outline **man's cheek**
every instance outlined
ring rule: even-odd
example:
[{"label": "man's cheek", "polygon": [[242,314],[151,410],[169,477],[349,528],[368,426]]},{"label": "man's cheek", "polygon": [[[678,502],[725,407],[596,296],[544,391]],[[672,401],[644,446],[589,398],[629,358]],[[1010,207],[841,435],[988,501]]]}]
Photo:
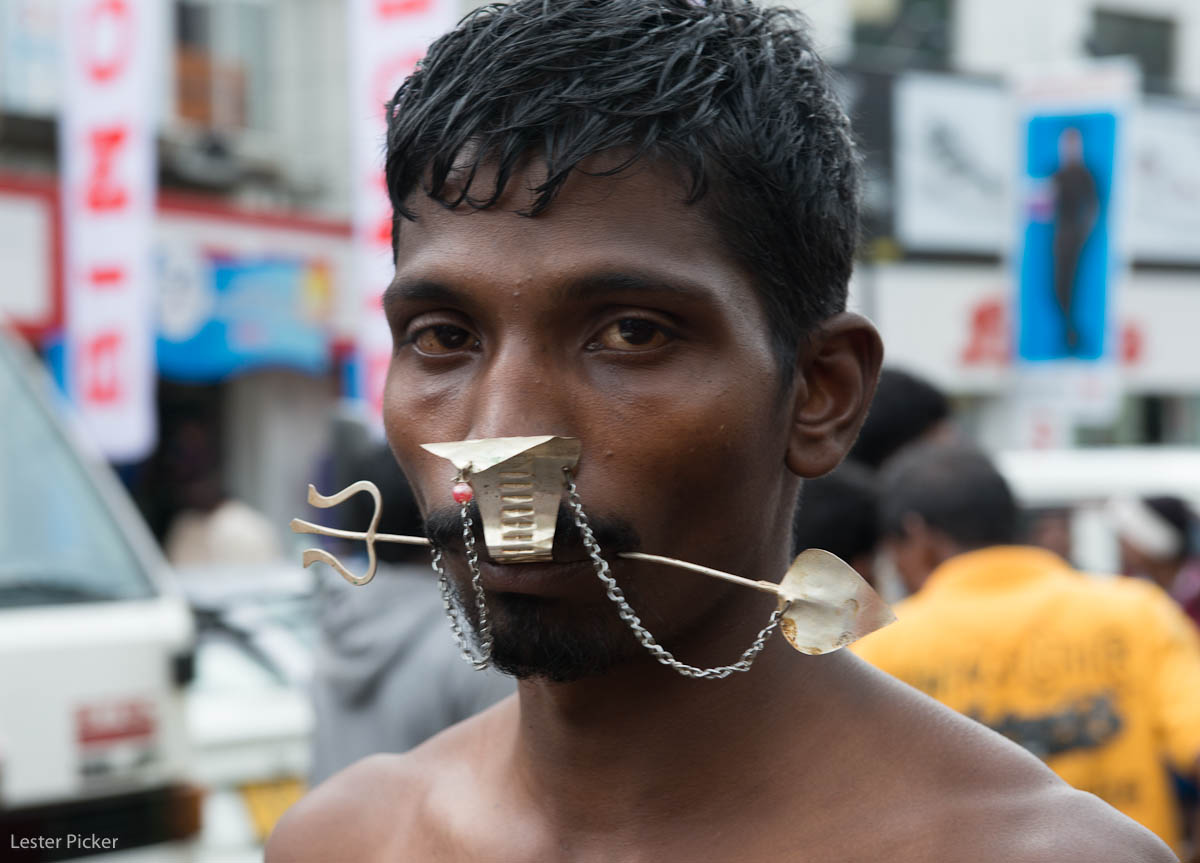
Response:
[{"label": "man's cheek", "polygon": [[745,537],[744,517],[751,517],[759,508],[752,505],[763,488],[760,463],[761,457],[745,458],[753,449],[738,454],[722,438],[690,439],[682,436],[674,443],[652,449],[641,449],[624,465],[616,465],[605,482],[605,499],[611,501],[624,500],[643,524],[639,526],[648,539],[655,525],[674,537],[681,531],[701,534],[713,544]]}]

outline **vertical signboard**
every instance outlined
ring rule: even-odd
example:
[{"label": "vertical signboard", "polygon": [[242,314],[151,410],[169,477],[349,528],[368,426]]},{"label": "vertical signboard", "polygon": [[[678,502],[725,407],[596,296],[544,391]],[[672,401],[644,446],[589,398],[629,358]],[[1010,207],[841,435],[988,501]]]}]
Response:
[{"label": "vertical signboard", "polygon": [[1110,357],[1113,344],[1112,317],[1114,287],[1127,260],[1122,231],[1122,210],[1127,206],[1124,186],[1130,108],[1136,95],[1136,68],[1122,61],[1106,61],[1048,74],[1031,75],[1017,82],[1017,103],[1020,109],[1019,178],[1022,205],[1017,233],[1018,323],[1017,354],[1026,363],[1060,360],[1095,361]]},{"label": "vertical signboard", "polygon": [[1130,243],[1134,256],[1143,260],[1195,266],[1200,263],[1200,106],[1194,102],[1158,98],[1145,100],[1138,108],[1136,149],[1133,167],[1134,187],[1131,191]]},{"label": "vertical signboard", "polygon": [[897,239],[907,249],[936,252],[993,254],[1001,247],[1010,222],[1007,213],[1011,187],[1009,169],[1012,158],[1010,94],[989,80],[911,71],[897,80],[894,93],[895,165],[895,230]]},{"label": "vertical signboard", "polygon": [[349,9],[350,104],[351,108],[353,216],[355,283],[358,287],[360,320],[356,342],[356,396],[364,401],[377,426],[381,418],[384,382],[392,351],[391,337],[381,305],[382,292],[392,279],[392,212],[383,175],[387,121],[384,107],[424,54],[428,44],[455,24],[458,0],[350,0]]},{"label": "vertical signboard", "polygon": [[1013,446],[1040,448],[1070,447],[1079,424],[1103,425],[1113,421],[1119,412],[1122,381],[1117,361],[1116,293],[1128,270],[1129,257],[1125,237],[1130,120],[1138,85],[1136,66],[1121,58],[1028,73],[1016,80],[1015,103],[1018,109],[1017,162],[1018,213],[1014,249],[1016,375],[1008,404]]},{"label": "vertical signboard", "polygon": [[156,433],[153,320],[152,222],[155,203],[154,63],[160,4],[157,0],[64,0],[59,4],[62,82],[60,129],[61,196],[64,231],[65,383],[86,429],[103,454],[113,461],[126,462],[144,457],[154,445]]}]

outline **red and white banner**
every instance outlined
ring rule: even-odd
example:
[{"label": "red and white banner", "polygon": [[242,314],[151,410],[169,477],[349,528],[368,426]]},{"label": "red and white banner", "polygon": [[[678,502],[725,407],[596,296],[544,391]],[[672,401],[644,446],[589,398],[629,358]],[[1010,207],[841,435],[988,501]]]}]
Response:
[{"label": "red and white banner", "polygon": [[148,454],[156,439],[152,224],[155,202],[155,118],[156,40],[160,37],[159,0],[63,0],[59,6],[62,74],[60,130],[61,187],[64,241],[66,384],[86,429],[103,454],[113,461],[134,461]]},{"label": "red and white banner", "polygon": [[381,306],[381,295],[393,277],[391,238],[392,212],[383,175],[386,138],[385,105],[424,54],[428,44],[454,25],[459,9],[458,0],[350,0],[349,9],[350,104],[351,108],[353,219],[356,284],[360,292],[360,324],[357,332],[358,396],[367,403],[369,415],[381,429],[383,388],[392,350],[391,336]]}]

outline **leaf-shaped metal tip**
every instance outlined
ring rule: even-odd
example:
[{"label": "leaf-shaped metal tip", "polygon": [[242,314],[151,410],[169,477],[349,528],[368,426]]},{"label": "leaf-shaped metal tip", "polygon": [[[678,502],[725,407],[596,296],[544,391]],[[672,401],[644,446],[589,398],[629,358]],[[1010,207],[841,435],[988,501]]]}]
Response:
[{"label": "leaf-shaped metal tip", "polygon": [[779,625],[789,643],[803,654],[818,655],[838,649],[895,620],[891,610],[854,569],[832,553],[818,549],[809,549],[797,557],[781,582],[754,581],[732,574],[672,558],[635,552],[620,553],[618,557],[654,562],[689,570],[776,595],[782,612]]},{"label": "leaf-shaped metal tip", "polygon": [[779,586],[780,603],[788,603],[780,622],[780,628],[791,645],[800,652],[811,655],[819,655],[837,650],[894,621],[894,614],[873,589],[851,566],[832,553],[819,549],[808,549],[797,556]]}]

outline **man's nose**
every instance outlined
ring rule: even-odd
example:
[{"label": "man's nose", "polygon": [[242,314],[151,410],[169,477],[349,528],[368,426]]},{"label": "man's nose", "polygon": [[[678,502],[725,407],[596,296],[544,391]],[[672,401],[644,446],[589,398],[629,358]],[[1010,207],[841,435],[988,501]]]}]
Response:
[{"label": "man's nose", "polygon": [[474,383],[469,407],[471,421],[468,439],[546,435],[573,436],[571,413],[572,390],[560,361],[547,348],[530,339],[517,341],[504,345],[488,362],[485,369]]}]

